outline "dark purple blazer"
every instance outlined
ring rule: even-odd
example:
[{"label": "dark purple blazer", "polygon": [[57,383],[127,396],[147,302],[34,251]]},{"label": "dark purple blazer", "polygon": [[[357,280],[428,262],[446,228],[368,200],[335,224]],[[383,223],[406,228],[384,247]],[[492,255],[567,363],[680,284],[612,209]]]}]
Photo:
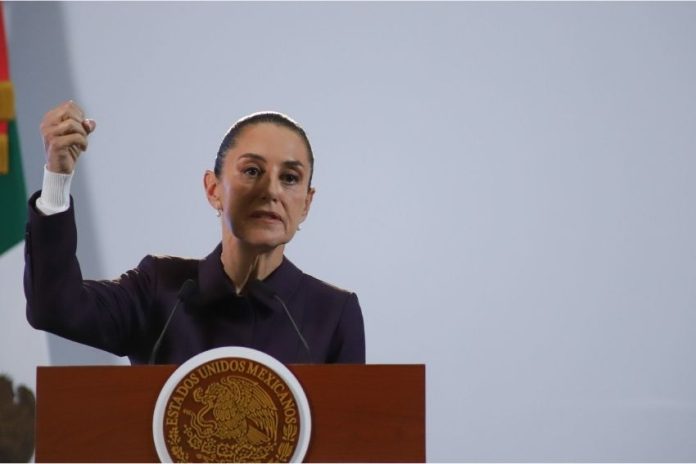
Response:
[{"label": "dark purple blazer", "polygon": [[198,291],[178,308],[164,337],[157,359],[158,363],[180,364],[202,351],[223,346],[244,346],[262,351],[285,363],[365,363],[365,350],[363,318],[356,294],[329,285],[302,272],[287,259],[264,281],[286,304],[311,349],[308,355],[279,301],[260,296],[238,296],[220,261],[221,244],[203,260],[161,256],[146,256],[135,269],[114,280],[83,280],[76,254],[77,234],[72,203],[69,211],[44,217],[35,208],[38,192],[29,200],[29,218],[26,235],[24,287],[27,301],[27,319],[33,327],[122,356],[128,356],[133,364],[145,363],[176,301],[179,289],[188,278],[198,283]]}]

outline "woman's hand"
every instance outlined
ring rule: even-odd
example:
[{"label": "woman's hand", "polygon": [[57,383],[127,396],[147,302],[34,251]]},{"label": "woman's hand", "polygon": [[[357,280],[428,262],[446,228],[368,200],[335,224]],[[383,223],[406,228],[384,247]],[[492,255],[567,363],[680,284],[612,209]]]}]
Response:
[{"label": "woman's hand", "polygon": [[88,136],[96,129],[96,121],[89,119],[85,119],[83,110],[72,100],[62,104],[46,113],[40,127],[46,153],[46,159],[47,169],[52,172],[67,174],[72,173],[80,154],[88,148]]}]

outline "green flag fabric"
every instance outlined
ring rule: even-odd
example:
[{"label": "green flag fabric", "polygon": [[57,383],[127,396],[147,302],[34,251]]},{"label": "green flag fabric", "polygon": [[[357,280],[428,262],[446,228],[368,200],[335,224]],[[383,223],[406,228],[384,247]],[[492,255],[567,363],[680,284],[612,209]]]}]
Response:
[{"label": "green flag fabric", "polygon": [[27,217],[26,190],[22,166],[19,139],[15,121],[11,119],[8,123],[8,139],[9,169],[6,174],[0,174],[0,200],[2,207],[2,227],[0,227],[0,255],[24,239],[24,230]]}]

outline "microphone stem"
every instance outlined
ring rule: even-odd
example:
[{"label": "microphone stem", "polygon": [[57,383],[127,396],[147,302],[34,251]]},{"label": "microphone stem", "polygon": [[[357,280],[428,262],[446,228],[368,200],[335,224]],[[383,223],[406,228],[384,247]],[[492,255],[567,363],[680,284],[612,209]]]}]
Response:
[{"label": "microphone stem", "polygon": [[309,346],[298,327],[294,319],[291,315],[287,307],[282,299],[278,295],[274,294],[275,299],[280,302],[287,316],[294,328],[294,329],[303,345],[311,361],[311,358]]},{"label": "microphone stem", "polygon": [[149,360],[149,365],[155,364],[156,357],[158,353],[161,344],[168,327],[177,309],[181,302],[181,299],[178,299],[167,320],[161,332],[159,337],[154,346]]}]

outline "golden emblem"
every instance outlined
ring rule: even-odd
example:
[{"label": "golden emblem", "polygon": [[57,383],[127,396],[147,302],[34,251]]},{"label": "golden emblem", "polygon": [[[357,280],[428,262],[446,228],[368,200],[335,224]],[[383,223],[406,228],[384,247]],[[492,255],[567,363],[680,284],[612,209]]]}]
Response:
[{"label": "golden emblem", "polygon": [[181,379],[174,389],[166,404],[164,418],[164,436],[167,449],[171,457],[178,462],[288,462],[297,447],[300,418],[297,403],[289,387],[281,377],[266,366],[250,359],[240,358],[224,358],[210,361],[201,365]]}]

